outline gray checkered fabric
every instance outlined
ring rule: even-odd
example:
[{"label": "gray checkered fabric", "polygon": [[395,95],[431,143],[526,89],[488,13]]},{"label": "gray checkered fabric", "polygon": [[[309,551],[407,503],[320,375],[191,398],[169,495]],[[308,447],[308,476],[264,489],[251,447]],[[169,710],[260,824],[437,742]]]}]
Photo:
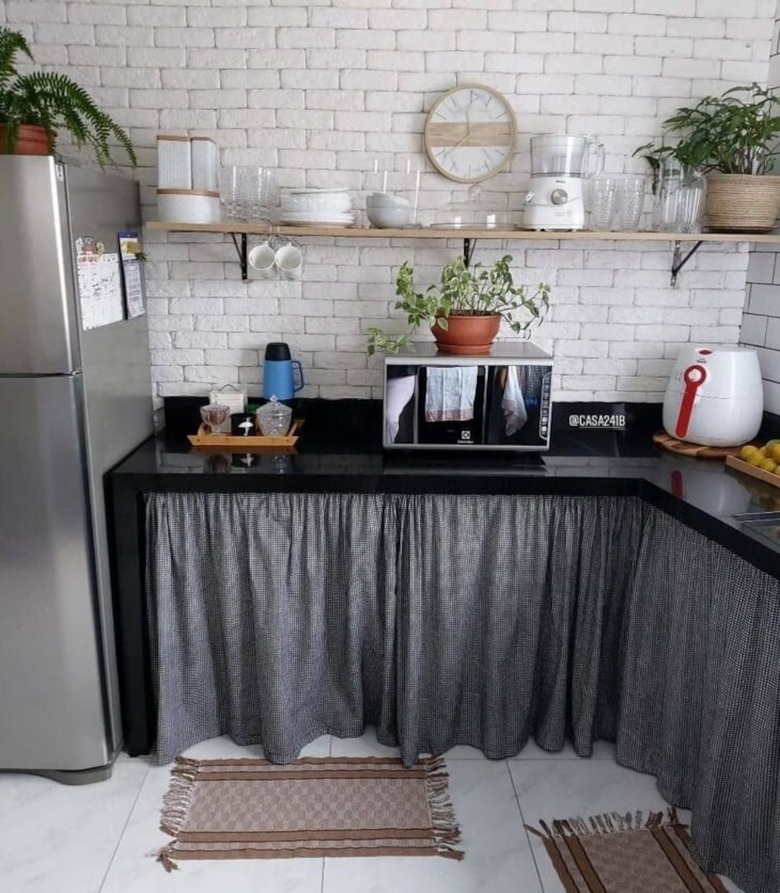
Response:
[{"label": "gray checkered fabric", "polygon": [[165,764],[193,743],[227,733],[240,744],[261,743],[269,760],[292,762],[304,745],[328,731],[344,737],[359,736],[365,724],[374,724],[389,737],[395,736],[395,555],[397,535],[394,505],[380,497],[292,494],[159,494],[146,497],[149,612],[158,716],[157,757]]},{"label": "gray checkered fabric", "polygon": [[661,792],[669,802],[692,808],[693,852],[703,866],[733,878],[747,893],[778,893],[780,884],[780,582],[661,512],[653,511],[648,515],[622,630],[617,748],[618,763],[655,775]]},{"label": "gray checkered fabric", "polygon": [[587,756],[598,737],[616,741],[619,763],[655,775],[667,801],[693,809],[693,850],[706,868],[727,874],[749,893],[780,891],[780,583],[635,497],[276,494],[148,494],[147,498],[147,589],[158,715],[158,760],[163,764],[195,742],[228,732],[238,743],[261,743],[269,760],[290,762],[305,744],[324,733],[350,738],[373,724],[382,743],[399,745],[407,765],[424,752],[440,753],[457,744],[471,744],[493,759],[514,755],[532,735],[545,749],[558,750],[568,738],[579,755]]}]

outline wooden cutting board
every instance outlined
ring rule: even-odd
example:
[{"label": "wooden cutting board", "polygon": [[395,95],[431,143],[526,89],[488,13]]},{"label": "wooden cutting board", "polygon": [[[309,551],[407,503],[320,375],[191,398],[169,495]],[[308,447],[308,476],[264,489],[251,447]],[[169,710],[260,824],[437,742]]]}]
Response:
[{"label": "wooden cutting board", "polygon": [[742,447],[714,447],[691,443],[673,438],[664,431],[658,431],[653,436],[653,443],[660,447],[678,455],[690,456],[695,458],[724,460],[728,456],[736,456]]}]

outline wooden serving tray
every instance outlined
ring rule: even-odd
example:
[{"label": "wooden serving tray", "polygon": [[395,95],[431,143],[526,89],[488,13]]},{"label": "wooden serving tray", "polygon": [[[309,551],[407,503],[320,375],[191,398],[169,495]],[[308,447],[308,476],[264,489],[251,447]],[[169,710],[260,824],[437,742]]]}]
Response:
[{"label": "wooden serving tray", "polygon": [[653,436],[653,443],[662,448],[676,454],[705,459],[723,459],[737,454],[742,446],[732,447],[713,447],[691,443],[673,438],[664,431],[658,431]]},{"label": "wooden serving tray", "polygon": [[780,488],[780,475],[756,467],[735,456],[729,456],[726,460],[726,465],[752,477],[756,478],[775,487]]},{"label": "wooden serving tray", "polygon": [[202,423],[196,435],[188,435],[189,442],[197,448],[211,448],[230,449],[245,452],[267,448],[288,448],[294,446],[298,439],[297,430],[303,425],[303,420],[297,419],[292,424],[287,434],[278,436],[250,435],[211,434]]}]

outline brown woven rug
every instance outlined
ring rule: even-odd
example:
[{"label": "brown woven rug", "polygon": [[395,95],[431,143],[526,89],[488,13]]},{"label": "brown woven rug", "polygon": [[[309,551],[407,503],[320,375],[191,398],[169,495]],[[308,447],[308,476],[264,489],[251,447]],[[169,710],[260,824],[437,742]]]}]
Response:
[{"label": "brown woven rug", "polygon": [[334,856],[439,855],[460,860],[464,854],[455,848],[461,837],[448,792],[448,778],[442,758],[424,759],[407,770],[398,759],[374,758],[304,758],[285,766],[258,759],[194,760],[179,757],[172,772],[173,780],[164,800],[161,829],[176,839],[158,852],[158,859],[169,872],[178,859],[238,859]]},{"label": "brown woven rug", "polygon": [[540,821],[541,831],[526,825],[527,830],[542,838],[547,852],[567,893],[689,893],[727,893],[717,875],[703,872],[691,857],[688,827],[681,823],[674,808],[666,814],[651,812],[645,821],[641,812],[624,814],[612,813],[593,816],[586,820],[580,817],[553,821],[552,828]]}]

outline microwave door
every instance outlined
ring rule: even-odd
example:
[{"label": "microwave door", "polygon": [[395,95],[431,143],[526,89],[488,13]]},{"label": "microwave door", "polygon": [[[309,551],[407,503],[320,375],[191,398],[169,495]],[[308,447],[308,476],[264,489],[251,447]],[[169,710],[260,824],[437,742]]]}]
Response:
[{"label": "microwave door", "polygon": [[548,442],[550,367],[543,365],[508,365],[490,367],[488,385],[485,441],[487,445],[502,446],[546,447]]},{"label": "microwave door", "polygon": [[392,365],[387,367],[384,408],[384,445],[413,444],[417,442],[417,420],[419,368],[415,366]]},{"label": "microwave door", "polygon": [[465,364],[461,365],[428,365],[420,370],[417,419],[418,427],[418,443],[430,446],[474,446],[483,444],[484,396],[485,392],[486,366]]}]

